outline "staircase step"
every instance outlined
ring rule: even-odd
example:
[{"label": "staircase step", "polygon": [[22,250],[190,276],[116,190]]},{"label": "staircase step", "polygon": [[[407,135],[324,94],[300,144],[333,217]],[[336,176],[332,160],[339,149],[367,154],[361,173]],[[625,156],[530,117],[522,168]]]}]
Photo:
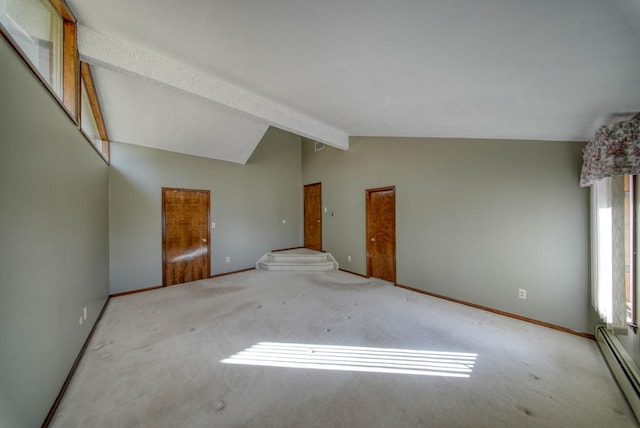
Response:
[{"label": "staircase step", "polygon": [[338,264],[331,254],[305,249],[297,249],[278,252],[270,252],[265,254],[256,264],[256,268],[266,270],[313,271],[324,271],[338,269]]},{"label": "staircase step", "polygon": [[334,269],[334,263],[330,261],[319,262],[315,261],[262,261],[259,263],[261,269],[273,271],[277,270],[298,271],[325,271]]},{"label": "staircase step", "polygon": [[271,253],[269,256],[269,261],[280,262],[324,262],[328,261],[328,257],[325,253],[313,254],[304,254],[282,253]]}]

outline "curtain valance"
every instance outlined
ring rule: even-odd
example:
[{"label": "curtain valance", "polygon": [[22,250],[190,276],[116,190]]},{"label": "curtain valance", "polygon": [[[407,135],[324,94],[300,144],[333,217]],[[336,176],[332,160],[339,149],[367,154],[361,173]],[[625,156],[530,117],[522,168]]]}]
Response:
[{"label": "curtain valance", "polygon": [[603,178],[621,175],[640,175],[640,114],[631,119],[601,126],[596,132],[594,137],[583,150],[583,164],[579,186],[586,187]]}]

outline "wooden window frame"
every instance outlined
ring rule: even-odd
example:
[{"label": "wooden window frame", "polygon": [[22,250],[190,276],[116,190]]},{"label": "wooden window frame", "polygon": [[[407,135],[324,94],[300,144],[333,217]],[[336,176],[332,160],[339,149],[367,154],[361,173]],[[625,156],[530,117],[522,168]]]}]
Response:
[{"label": "wooden window frame", "polygon": [[79,78],[80,64],[77,37],[77,26],[75,22],[63,20],[63,63],[62,70],[63,92],[62,90],[63,97],[62,101],[67,110],[71,115],[74,122],[79,123],[79,109],[80,95],[79,86],[80,82]]},{"label": "wooden window frame", "polygon": [[[81,63],[78,48],[78,39],[77,20],[73,12],[65,0],[47,0],[62,19],[62,85],[62,91],[60,95],[55,91],[2,24],[0,24],[0,34],[10,45],[41,83],[93,147],[96,148],[91,140],[81,128]],[[85,83],[90,100],[92,110],[97,123],[102,141],[102,153],[96,150],[109,165],[109,141],[90,70],[87,63],[87,77]]]}]

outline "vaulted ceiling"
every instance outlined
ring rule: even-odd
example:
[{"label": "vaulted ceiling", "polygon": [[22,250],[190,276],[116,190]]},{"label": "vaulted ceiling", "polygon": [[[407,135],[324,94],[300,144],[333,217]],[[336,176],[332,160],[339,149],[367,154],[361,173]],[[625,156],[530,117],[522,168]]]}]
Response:
[{"label": "vaulted ceiling", "polygon": [[640,111],[640,0],[623,0],[192,0],[188,1],[160,0],[67,0],[79,19],[80,56],[92,66],[110,139],[245,164],[269,125],[347,150],[349,136],[443,137],[587,141],[599,125],[616,115]]}]

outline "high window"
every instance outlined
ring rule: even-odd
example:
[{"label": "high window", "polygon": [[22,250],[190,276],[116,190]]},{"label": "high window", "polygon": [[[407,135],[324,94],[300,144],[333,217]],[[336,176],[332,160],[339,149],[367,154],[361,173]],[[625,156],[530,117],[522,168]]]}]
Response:
[{"label": "high window", "polygon": [[81,128],[89,138],[98,151],[102,153],[102,140],[100,139],[99,132],[95,116],[91,108],[91,104],[84,79],[82,79],[81,86]]},{"label": "high window", "polygon": [[83,64],[81,72],[78,50],[77,29],[76,17],[64,0],[0,0],[0,35],[5,37],[54,97],[105,161],[109,163],[109,142],[89,64]]},{"label": "high window", "polygon": [[105,159],[108,158],[108,139],[102,116],[99,102],[90,67],[87,63],[81,63],[81,129],[96,149]]},{"label": "high window", "polygon": [[0,0],[0,22],[31,63],[39,73],[41,77],[61,99],[63,94],[62,75],[63,18],[53,7],[49,2],[37,0]]}]

